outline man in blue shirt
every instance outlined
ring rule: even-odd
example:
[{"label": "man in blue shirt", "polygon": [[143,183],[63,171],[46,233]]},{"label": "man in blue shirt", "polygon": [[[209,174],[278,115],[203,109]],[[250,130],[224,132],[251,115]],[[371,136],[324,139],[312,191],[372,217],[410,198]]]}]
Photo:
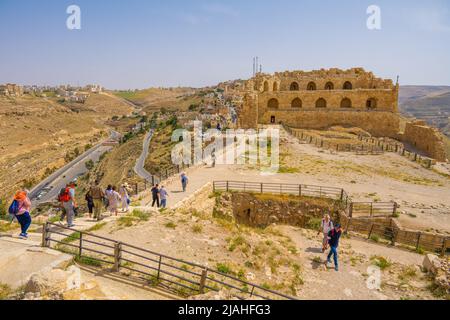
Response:
[{"label": "man in blue shirt", "polygon": [[335,228],[328,232],[328,242],[330,246],[331,249],[327,259],[327,264],[331,264],[331,256],[333,256],[335,266],[335,270],[338,271],[339,270],[338,265],[338,254],[337,250],[339,246],[339,241],[342,234],[342,232],[340,224],[336,224]]}]

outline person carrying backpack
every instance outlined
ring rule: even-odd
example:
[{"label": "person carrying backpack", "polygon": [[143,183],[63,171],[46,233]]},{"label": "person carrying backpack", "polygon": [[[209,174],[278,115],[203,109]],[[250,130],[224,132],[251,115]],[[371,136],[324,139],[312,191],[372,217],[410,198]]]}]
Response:
[{"label": "person carrying backpack", "polygon": [[19,236],[20,238],[27,239],[28,237],[27,231],[31,224],[32,220],[30,215],[31,207],[31,202],[28,196],[28,190],[24,190],[22,191],[18,191],[15,195],[12,203],[9,209],[9,214],[16,218],[19,223],[21,227],[21,232]]},{"label": "person carrying backpack", "polygon": [[328,246],[328,233],[334,228],[333,223],[331,220],[331,219],[330,215],[326,214],[323,219],[322,219],[320,228],[318,232],[318,236],[322,231],[323,235],[322,248],[322,253],[326,251]]},{"label": "person carrying backpack", "polygon": [[65,217],[67,217],[67,226],[70,228],[74,226],[73,221],[75,214],[74,208],[75,206],[75,200],[73,194],[69,185],[67,185],[66,188],[61,189],[60,193],[58,197],[58,201],[60,202],[62,207],[64,211],[62,215],[61,216],[61,224]]},{"label": "person carrying backpack", "polygon": [[338,252],[337,250],[339,246],[339,241],[342,234],[342,232],[340,224],[336,224],[335,228],[332,229],[328,234],[328,242],[330,246],[331,249],[329,254],[328,255],[327,260],[327,264],[331,264],[331,257],[333,256],[336,271],[339,271],[338,262]]}]

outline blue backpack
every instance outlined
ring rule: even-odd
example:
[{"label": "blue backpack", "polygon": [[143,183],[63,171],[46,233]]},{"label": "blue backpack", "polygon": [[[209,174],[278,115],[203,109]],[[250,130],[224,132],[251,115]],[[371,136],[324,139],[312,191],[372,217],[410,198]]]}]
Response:
[{"label": "blue backpack", "polygon": [[14,200],[10,206],[8,211],[11,216],[16,216],[18,213],[20,209],[20,205],[18,200]]}]

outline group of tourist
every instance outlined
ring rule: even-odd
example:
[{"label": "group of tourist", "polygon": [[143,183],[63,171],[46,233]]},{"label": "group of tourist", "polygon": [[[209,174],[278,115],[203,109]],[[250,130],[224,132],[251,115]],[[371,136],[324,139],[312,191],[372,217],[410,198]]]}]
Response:
[{"label": "group of tourist", "polygon": [[[89,213],[89,217],[99,221],[102,219],[102,208],[105,207],[111,214],[118,215],[120,206],[122,212],[128,212],[130,202],[130,198],[128,194],[127,185],[122,185],[118,192],[116,186],[109,185],[104,191],[100,186],[99,180],[95,182],[88,191],[85,196]],[[72,227],[74,226],[73,222],[78,210],[78,207],[75,196],[76,181],[72,181],[63,188],[58,196],[58,200],[63,211],[60,221],[62,223],[66,217],[67,219],[67,226]]]},{"label": "group of tourist", "polygon": [[343,231],[340,224],[336,224],[334,225],[331,219],[330,215],[326,214],[321,222],[320,228],[318,234],[323,233],[322,247],[321,249],[322,253],[325,253],[329,245],[330,251],[327,257],[327,264],[331,264],[331,258],[333,257],[336,272],[339,271],[338,254],[339,241]]}]

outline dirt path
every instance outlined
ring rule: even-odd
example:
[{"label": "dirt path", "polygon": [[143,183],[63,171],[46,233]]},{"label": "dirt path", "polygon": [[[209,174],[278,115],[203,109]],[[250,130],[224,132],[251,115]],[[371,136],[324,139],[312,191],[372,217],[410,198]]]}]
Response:
[{"label": "dirt path", "polygon": [[[389,153],[379,156],[357,156],[346,153],[336,154],[328,153],[313,146],[299,143],[299,141],[282,131],[282,149],[288,149],[292,155],[292,159],[285,160],[291,165],[299,168],[297,173],[279,173],[272,175],[264,175],[259,170],[237,165],[217,165],[214,169],[207,166],[195,167],[187,170],[189,181],[187,192],[183,194],[179,177],[175,177],[164,183],[169,191],[168,206],[172,207],[195,192],[207,183],[219,180],[229,180],[255,182],[304,184],[319,185],[342,188],[349,192],[354,201],[395,201],[399,203],[400,221],[404,227],[427,231],[436,230],[450,235],[450,180],[418,165],[398,155]],[[148,204],[151,200],[149,194],[144,199],[143,204]]]}]

